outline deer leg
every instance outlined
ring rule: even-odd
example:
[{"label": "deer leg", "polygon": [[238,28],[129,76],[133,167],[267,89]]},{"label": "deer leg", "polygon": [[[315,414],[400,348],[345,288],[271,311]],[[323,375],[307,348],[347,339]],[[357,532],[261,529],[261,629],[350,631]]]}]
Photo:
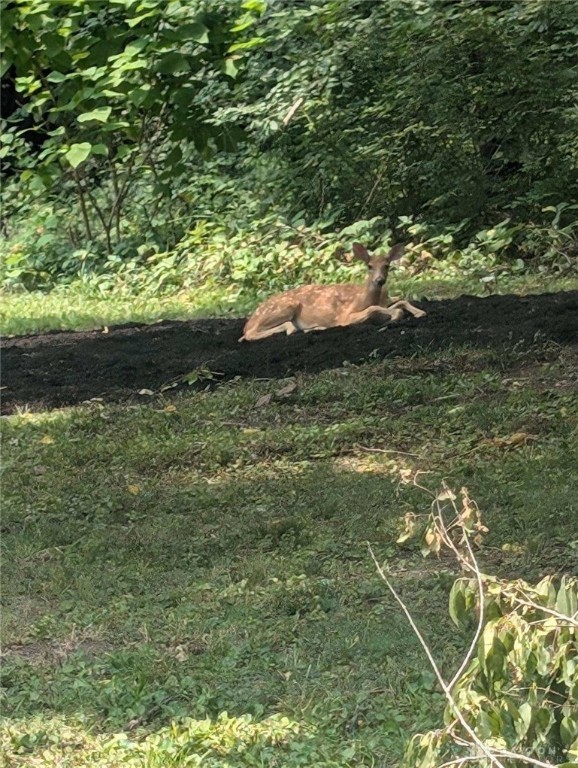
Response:
[{"label": "deer leg", "polygon": [[404,310],[410,313],[414,317],[418,318],[426,316],[426,312],[414,306],[410,303],[404,300],[400,300],[388,306],[387,309],[391,309],[395,310],[399,309]]},{"label": "deer leg", "polygon": [[284,332],[288,335],[295,333],[298,329],[292,321],[288,321],[261,331],[252,331],[247,334],[249,335],[243,335],[238,341],[252,341],[267,338],[275,334]]},{"label": "deer leg", "polygon": [[312,331],[317,331],[326,330],[327,326],[315,325],[304,325],[300,320],[298,316],[297,316],[292,320],[297,329],[305,333],[308,333]]},{"label": "deer leg", "polygon": [[299,330],[303,330],[298,319],[298,315],[301,309],[301,304],[297,303],[293,306],[286,306],[275,314],[264,315],[260,322],[252,327],[250,320],[246,327],[243,335],[238,341],[252,341],[267,338],[275,334],[285,332],[287,336],[292,334]]},{"label": "deer leg", "polygon": [[392,321],[395,321],[401,318],[403,314],[403,310],[401,308],[393,307],[383,307],[375,305],[376,306],[371,306],[364,310],[348,316],[343,325],[347,326],[349,325],[362,323],[373,317],[382,316],[386,317]]},{"label": "deer leg", "polygon": [[300,317],[300,312],[302,309],[301,303],[298,308],[295,312],[292,318],[292,321],[296,328],[296,329],[305,333],[308,333],[312,331],[319,331],[326,330],[328,326],[318,325],[308,325],[304,324]]}]

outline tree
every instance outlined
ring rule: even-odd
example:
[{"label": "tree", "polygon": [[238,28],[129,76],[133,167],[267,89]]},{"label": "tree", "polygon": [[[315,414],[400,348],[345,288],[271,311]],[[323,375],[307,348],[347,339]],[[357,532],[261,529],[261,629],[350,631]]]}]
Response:
[{"label": "tree", "polygon": [[[4,135],[2,153],[20,173],[20,196],[58,191],[74,196],[80,210],[85,239],[93,241],[99,228],[109,254],[123,236],[123,214],[129,200],[133,202],[139,185],[147,185],[151,192],[140,200],[150,220],[160,205],[170,204],[173,181],[187,171],[188,158],[194,153],[206,153],[212,148],[232,147],[241,134],[236,126],[213,120],[210,104],[213,93],[227,93],[238,74],[247,34],[262,8],[262,0],[228,3],[134,0],[46,0],[33,3],[16,0],[3,12],[3,74],[12,73],[23,103],[10,117],[11,126]],[[26,118],[45,136],[40,152],[31,151],[28,126],[21,127]]]}]

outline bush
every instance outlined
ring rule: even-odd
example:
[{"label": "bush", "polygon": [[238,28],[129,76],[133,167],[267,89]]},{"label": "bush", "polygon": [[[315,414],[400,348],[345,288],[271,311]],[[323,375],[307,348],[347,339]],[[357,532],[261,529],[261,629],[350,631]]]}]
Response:
[{"label": "bush", "polygon": [[[414,737],[407,748],[404,765],[410,768],[432,768],[442,765],[506,765],[531,764],[543,766],[578,762],[578,578],[546,576],[534,587],[521,580],[510,581],[482,574],[473,548],[482,546],[482,536],[486,532],[478,508],[463,487],[459,510],[454,492],[445,488],[435,498],[424,526],[413,513],[406,516],[405,532],[399,538],[400,543],[420,533],[423,554],[439,554],[443,547],[453,553],[466,575],[455,582],[450,595],[449,614],[458,628],[477,627],[467,655],[450,682],[445,681],[406,608],[381,568],[380,573],[408,616],[425,649],[448,701],[443,727]],[[448,509],[452,518],[446,523]]]}]

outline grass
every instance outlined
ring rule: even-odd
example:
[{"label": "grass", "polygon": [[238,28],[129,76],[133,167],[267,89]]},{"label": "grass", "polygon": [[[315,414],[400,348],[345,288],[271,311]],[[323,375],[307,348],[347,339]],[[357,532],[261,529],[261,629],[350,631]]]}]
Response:
[{"label": "grass", "polygon": [[245,312],[251,304],[251,299],[241,301],[234,291],[222,288],[205,291],[200,296],[198,292],[180,292],[164,296],[159,295],[134,294],[129,291],[112,291],[108,293],[101,293],[80,283],[46,292],[0,292],[0,332],[5,335],[19,335],[57,330],[85,330],[126,323],[153,323],[164,319],[183,320],[197,316],[220,316]]},{"label": "grass", "polygon": [[[197,316],[246,315],[260,300],[253,291],[245,291],[237,286],[214,285],[200,289],[196,288],[162,296],[152,294],[134,293],[129,286],[120,286],[104,291],[93,285],[80,282],[46,292],[0,292],[0,333],[7,335],[18,335],[56,330],[84,330],[130,322],[151,323],[166,319],[184,320]],[[440,277],[425,275],[409,278],[393,275],[390,284],[391,295],[399,293],[410,298],[448,299],[461,294],[484,295],[486,289],[479,279],[471,277]],[[575,277],[547,277],[538,274],[499,278],[492,291],[503,293],[537,293],[576,289],[578,282]]]},{"label": "grass", "polygon": [[[395,545],[404,512],[428,510],[429,498],[413,486],[400,484],[402,470],[423,471],[422,482],[435,490],[443,478],[454,488],[466,484],[481,508],[491,532],[481,556],[484,568],[533,580],[548,572],[575,569],[578,485],[577,356],[553,345],[497,350],[450,349],[439,355],[417,352],[413,360],[392,360],[298,378],[295,392],[278,396],[279,382],[232,382],[212,392],[190,393],[137,406],[89,406],[39,414],[22,414],[4,419],[3,590],[3,721],[0,744],[8,767],[24,766],[389,766],[399,763],[408,735],[437,725],[443,705],[418,644],[376,575],[364,542],[389,562],[394,579],[446,671],[454,668],[467,639],[448,622],[447,597],[454,577],[448,562],[423,560],[416,544]],[[510,447],[496,439],[523,432],[527,438]],[[256,405],[267,392],[274,396],[268,405]]]}]

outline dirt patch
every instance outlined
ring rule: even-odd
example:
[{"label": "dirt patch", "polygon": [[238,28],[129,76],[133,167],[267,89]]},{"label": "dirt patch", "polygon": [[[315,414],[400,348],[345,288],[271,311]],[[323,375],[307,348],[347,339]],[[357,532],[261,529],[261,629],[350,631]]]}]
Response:
[{"label": "dirt patch", "polygon": [[[72,405],[100,397],[107,402],[144,399],[137,393],[143,389],[157,391],[164,385],[190,372],[204,367],[220,373],[219,382],[236,377],[282,378],[301,371],[315,372],[341,366],[344,362],[357,363],[369,358],[408,357],[420,351],[432,351],[463,344],[479,347],[499,347],[549,341],[565,346],[578,345],[578,290],[559,293],[519,297],[512,295],[481,298],[465,296],[449,301],[426,301],[419,303],[429,314],[423,319],[408,318],[399,323],[385,326],[376,323],[288,337],[279,335],[263,341],[238,343],[244,320],[228,319],[198,320],[187,322],[163,322],[152,325],[127,325],[110,328],[108,332],[60,332],[4,339],[1,344],[2,366],[2,414],[11,414],[18,406],[36,410]],[[199,381],[195,386],[207,386],[207,381]]]}]

